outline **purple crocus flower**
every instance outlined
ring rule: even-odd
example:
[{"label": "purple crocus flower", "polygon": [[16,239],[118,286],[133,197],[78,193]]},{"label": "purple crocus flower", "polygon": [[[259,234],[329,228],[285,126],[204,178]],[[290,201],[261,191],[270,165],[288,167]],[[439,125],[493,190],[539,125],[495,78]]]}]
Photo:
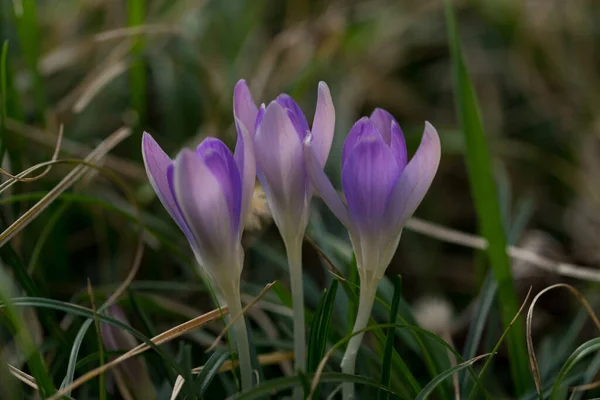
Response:
[{"label": "purple crocus flower", "polygon": [[236,86],[234,100],[234,111],[238,120],[253,135],[256,154],[258,177],[265,191],[271,213],[285,244],[290,272],[294,318],[294,340],[296,369],[305,370],[306,353],[305,348],[304,304],[302,280],[302,244],[309,217],[310,206],[313,190],[306,173],[303,151],[303,141],[308,134],[312,135],[314,142],[313,146],[318,166],[322,168],[325,164],[332,144],[335,121],[335,112],[328,86],[323,82],[319,82],[317,104],[311,130],[304,114],[296,102],[288,94],[281,94],[267,106],[263,105],[258,109],[246,84],[243,80]]},{"label": "purple crocus flower", "polygon": [[[144,133],[142,140],[142,150],[144,162],[149,179],[161,202],[186,236],[199,263],[213,280],[229,307],[230,315],[235,316],[241,313],[240,280],[244,256],[241,239],[255,183],[256,169],[252,139],[245,126],[237,121],[238,138],[234,155],[223,142],[215,138],[206,138],[194,151],[187,149],[182,150],[173,162],[148,133]],[[242,388],[247,389],[252,385],[252,373],[245,322],[243,318],[238,318],[234,325],[242,374]]]},{"label": "purple crocus flower", "polygon": [[[403,134],[396,120],[386,110],[376,109],[369,118],[365,117],[357,121],[348,134],[342,150],[342,185],[347,205],[341,199],[324,173],[311,137],[307,137],[304,143],[307,172],[316,191],[336,216],[348,230],[355,254],[361,284],[358,312],[353,332],[366,328],[378,285],[397,248],[403,228],[423,199],[431,184],[438,167],[441,153],[439,137],[434,127],[426,121],[422,141],[413,158],[409,161]],[[363,334],[358,334],[351,339],[342,363],[342,372],[353,373],[357,353]],[[352,384],[344,386],[344,398],[352,397]]]}]

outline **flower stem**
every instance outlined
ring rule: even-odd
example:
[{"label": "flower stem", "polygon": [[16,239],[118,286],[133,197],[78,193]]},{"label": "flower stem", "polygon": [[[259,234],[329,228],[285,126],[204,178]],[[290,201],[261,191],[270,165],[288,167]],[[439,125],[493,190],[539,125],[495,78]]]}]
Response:
[{"label": "flower stem", "polygon": [[[252,368],[250,355],[250,351],[246,326],[245,319],[242,314],[233,324],[234,333],[233,333],[236,345],[239,360],[242,390],[246,390],[252,388]],[[242,312],[241,300],[239,290],[233,290],[228,293],[222,293],[225,299],[229,308],[229,313],[232,319]]]},{"label": "flower stem", "polygon": [[305,329],[304,306],[303,278],[302,269],[302,238],[292,243],[286,243],[286,248],[290,275],[292,299],[293,310],[294,340],[295,367],[296,371],[300,371],[304,372],[306,369],[306,334]]},{"label": "flower stem", "polygon": [[[353,330],[354,333],[363,329],[367,326],[376,294],[378,280],[366,282],[361,282],[359,296],[359,305]],[[351,337],[342,360],[341,365],[342,372],[348,374],[355,374],[356,359],[364,334],[364,332]],[[354,384],[351,382],[345,382],[342,387],[343,399],[347,400],[354,399]]]}]

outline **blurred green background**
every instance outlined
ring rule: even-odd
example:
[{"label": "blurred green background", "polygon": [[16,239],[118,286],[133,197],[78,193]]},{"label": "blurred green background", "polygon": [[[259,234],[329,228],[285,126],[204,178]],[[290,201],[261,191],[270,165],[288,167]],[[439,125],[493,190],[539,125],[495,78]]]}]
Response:
[{"label": "blurred green background", "polygon": [[[426,119],[439,130],[443,152],[439,173],[415,216],[457,230],[478,234],[478,226],[464,161],[465,143],[456,118],[444,4],[441,0],[291,1],[259,0],[236,1],[146,0],[5,0],[0,2],[1,38],[7,48],[3,94],[2,168],[13,174],[51,158],[61,124],[65,131],[59,157],[82,159],[112,132],[124,126],[133,132],[101,163],[123,180],[141,210],[145,251],[136,279],[119,302],[133,325],[150,336],[213,308],[184,237],[157,200],[147,180],[141,160],[140,143],[142,131],[149,131],[171,157],[183,146],[194,146],[207,136],[218,136],[233,148],[236,139],[232,111],[232,90],[238,79],[246,79],[257,101],[266,103],[283,91],[295,97],[311,122],[319,80],[329,83],[336,109],[336,135],[326,171],[339,188],[341,145],[353,122],[380,106],[395,115],[405,133],[410,153],[417,147]],[[590,0],[463,0],[453,2],[464,55],[477,94],[489,145],[508,241],[554,259],[591,266],[600,261],[600,147],[597,111],[600,105],[600,3]],[[112,293],[131,268],[139,234],[134,204],[108,174],[93,172],[86,175],[11,240],[12,259],[4,246],[1,263],[16,296],[36,294],[24,291],[14,263],[26,268],[40,296],[89,306],[87,279],[91,282],[99,302]],[[406,229],[388,275],[403,274],[403,299],[414,305],[431,296],[452,305],[450,330],[458,349],[462,348],[487,269],[484,254]],[[576,344],[593,335],[576,303],[561,293],[543,299],[533,332],[547,376],[556,371]],[[243,291],[255,296],[265,284],[276,279],[287,285],[288,278],[283,247],[257,190],[253,223],[244,238],[247,249]],[[61,180],[74,165],[57,165],[36,182],[20,183],[0,195],[2,229],[7,227]],[[343,229],[318,199],[307,235],[340,265],[348,265],[352,254]],[[595,286],[548,273],[522,262],[512,264],[521,301],[531,284],[535,292],[558,281],[574,283],[596,301]],[[290,350],[290,321],[282,317],[271,318],[253,313],[256,345],[265,349]],[[304,253],[307,306],[313,311],[332,277],[313,246],[306,244]],[[219,323],[207,330],[190,333],[185,339],[194,344],[194,366],[201,365],[206,356],[201,351],[220,331]],[[55,350],[54,338],[31,311],[24,319],[35,341]],[[506,356],[502,349],[495,366],[494,393],[510,393]],[[338,338],[344,336],[351,310],[345,298],[337,297]],[[69,354],[59,350],[49,365],[56,384],[61,382]],[[71,344],[80,324],[59,313],[52,314]],[[493,345],[502,329],[494,306],[486,331]],[[91,332],[83,343],[80,358],[97,351],[97,344]],[[210,398],[220,398],[232,382],[224,377]],[[415,375],[427,371],[415,354]],[[96,398],[94,389],[79,392],[78,398]],[[19,361],[18,352],[8,347],[2,354]],[[276,369],[265,372],[271,377],[283,374]],[[565,329],[573,334],[566,343]],[[12,342],[5,333],[2,344]],[[278,297],[268,294],[274,305]]]}]

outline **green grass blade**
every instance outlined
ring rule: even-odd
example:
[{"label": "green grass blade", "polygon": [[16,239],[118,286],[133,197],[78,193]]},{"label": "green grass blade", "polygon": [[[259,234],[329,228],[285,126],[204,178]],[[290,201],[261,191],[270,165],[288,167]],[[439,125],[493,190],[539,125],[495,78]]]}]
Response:
[{"label": "green grass blade", "polygon": [[421,392],[416,398],[416,400],[423,400],[428,398],[439,384],[444,381],[450,377],[454,374],[460,372],[460,371],[469,367],[477,361],[485,357],[489,356],[489,354],[485,354],[474,358],[450,368],[443,372],[437,376],[425,386]]},{"label": "green grass blade", "polygon": [[330,286],[321,298],[319,305],[315,312],[311,327],[308,344],[308,349],[307,372],[314,372],[325,353],[330,327],[331,318],[336,294],[339,283],[339,280],[333,280]]},{"label": "green grass blade", "polygon": [[[146,75],[145,64],[142,56],[144,47],[143,38],[140,36],[136,36],[131,51],[132,58],[133,58],[130,72],[131,96],[132,106],[137,114],[137,126],[144,124],[145,118],[146,96]],[[146,4],[145,0],[127,0],[127,11],[128,27],[135,27],[143,24],[145,20],[145,14]]]},{"label": "green grass blade", "polygon": [[[506,252],[507,244],[497,192],[492,173],[492,163],[485,136],[474,89],[471,83],[466,66],[463,60],[451,3],[447,0],[446,7],[449,41],[454,69],[454,82],[455,98],[459,122],[465,136],[467,169],[471,183],[472,192],[482,233],[488,242],[488,256],[495,278],[498,283],[498,292],[504,325],[508,325],[519,308],[513,283],[509,258]],[[524,329],[520,317],[507,337],[510,366],[515,389],[517,395],[523,394],[531,384],[530,374],[528,368]]]},{"label": "green grass blade", "polygon": [[38,68],[40,53],[40,44],[39,25],[37,15],[37,0],[22,0],[18,2],[14,2],[20,44],[33,80],[34,97],[38,115],[43,121],[47,103],[45,90]]},{"label": "green grass blade", "polygon": [[[381,378],[380,383],[384,386],[389,386],[390,382],[392,364],[391,364],[395,340],[395,328],[388,328],[381,370]],[[395,280],[394,296],[391,305],[389,323],[394,324],[396,323],[398,311],[402,290],[402,279],[400,275],[398,275]],[[389,400],[389,393],[382,391],[378,391],[378,400]]]},{"label": "green grass blade", "polygon": [[56,389],[52,380],[49,374],[43,358],[29,333],[21,316],[16,309],[16,305],[11,301],[10,296],[11,291],[7,284],[10,278],[4,274],[4,271],[0,268],[0,303],[3,304],[2,312],[11,326],[9,327],[20,350],[20,354],[25,358],[31,374],[34,378],[38,387],[38,391],[41,397],[45,398],[55,393]]},{"label": "green grass blade", "polygon": [[[311,373],[316,371],[318,365],[325,353],[330,330],[330,324],[339,283],[337,279],[334,279],[329,287],[321,298],[318,306],[315,312],[311,325],[307,349],[307,372]],[[319,388],[316,388],[314,397],[319,398]]]},{"label": "green grass blade", "polygon": [[202,370],[196,379],[199,383],[200,387],[200,394],[203,395],[209,386],[216,376],[220,368],[223,364],[229,357],[228,351],[224,349],[217,349],[213,353],[208,360],[204,365]]},{"label": "green grass blade", "polygon": [[550,396],[550,400],[560,399],[564,398],[565,390],[564,380],[575,365],[585,357],[600,350],[600,338],[596,338],[591,340],[590,340],[578,347],[569,357],[557,375],[552,386],[552,390]]},{"label": "green grass blade", "polygon": [[[302,379],[312,379],[313,374],[307,374],[302,377],[298,375],[294,376],[272,379],[248,391],[242,392],[232,398],[236,400],[246,400],[255,399],[269,395],[273,396],[276,393],[283,390],[293,388],[302,385]],[[353,382],[356,384],[368,386],[385,391],[395,398],[402,398],[388,388],[384,387],[376,381],[361,376],[332,372],[326,372],[321,375],[320,380],[322,382],[342,383],[343,382]]]}]

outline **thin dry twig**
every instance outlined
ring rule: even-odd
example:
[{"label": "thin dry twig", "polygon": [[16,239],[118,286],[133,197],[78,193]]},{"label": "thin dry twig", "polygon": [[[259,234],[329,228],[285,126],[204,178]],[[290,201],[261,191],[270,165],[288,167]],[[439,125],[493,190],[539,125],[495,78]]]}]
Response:
[{"label": "thin dry twig", "polygon": [[[51,396],[48,400],[57,400],[67,393],[73,390],[102,373],[116,366],[130,358],[140,354],[151,348],[148,344],[142,343],[126,353],[107,363],[83,375],[74,381],[70,385]],[[228,308],[222,308],[213,310],[194,319],[186,322],[168,330],[152,338],[151,342],[156,345],[159,345],[176,338],[213,320],[220,318],[222,313],[228,312]]]},{"label": "thin dry twig", "polygon": [[[37,175],[33,177],[21,177],[13,175],[4,169],[0,168],[0,174],[4,175],[16,181],[25,182],[32,182],[37,180],[45,176],[49,172],[53,165],[48,165],[44,171]],[[50,161],[56,161],[61,147],[63,136],[64,127],[61,123],[59,130],[53,154]]]},{"label": "thin dry twig", "polygon": [[93,36],[93,40],[96,42],[102,42],[115,39],[119,39],[142,34],[177,34],[181,33],[181,28],[177,26],[162,24],[146,24],[130,27],[123,27],[99,33]]},{"label": "thin dry twig", "polygon": [[[79,179],[89,168],[87,165],[79,164],[41,199],[14,222],[3,232],[0,235],[0,248],[14,237],[19,232],[24,228],[59,196]],[[86,157],[85,162],[90,163],[95,163],[102,159],[103,156],[111,150],[124,139],[130,135],[131,131],[129,128],[123,127],[113,133]],[[11,182],[10,178],[7,182]]]},{"label": "thin dry twig", "polygon": [[[528,262],[535,267],[560,275],[589,281],[600,282],[600,271],[588,267],[554,261],[538,254],[532,251],[514,246],[509,246],[506,251],[510,256],[516,259]],[[448,228],[440,225],[413,217],[407,222],[406,227],[411,230],[442,241],[476,249],[485,250],[487,247],[487,241],[483,238],[476,235],[466,233]]]},{"label": "thin dry twig", "polygon": [[265,286],[257,296],[242,309],[241,313],[237,314],[238,315],[233,316],[229,322],[217,337],[214,341],[212,345],[205,351],[208,352],[212,351],[218,344],[233,324],[237,319],[242,317],[248,309],[252,307],[258,300],[266,294],[275,283],[276,282],[271,282]]},{"label": "thin dry twig", "polygon": [[548,287],[538,293],[533,300],[527,313],[526,326],[526,338],[531,370],[534,378],[536,389],[539,395],[542,396],[543,391],[539,369],[532,338],[532,323],[534,307],[539,298],[548,291],[558,288],[564,288],[570,291],[584,307],[590,316],[592,320],[600,332],[600,321],[589,303],[579,291],[571,285],[562,283],[560,283]]}]

